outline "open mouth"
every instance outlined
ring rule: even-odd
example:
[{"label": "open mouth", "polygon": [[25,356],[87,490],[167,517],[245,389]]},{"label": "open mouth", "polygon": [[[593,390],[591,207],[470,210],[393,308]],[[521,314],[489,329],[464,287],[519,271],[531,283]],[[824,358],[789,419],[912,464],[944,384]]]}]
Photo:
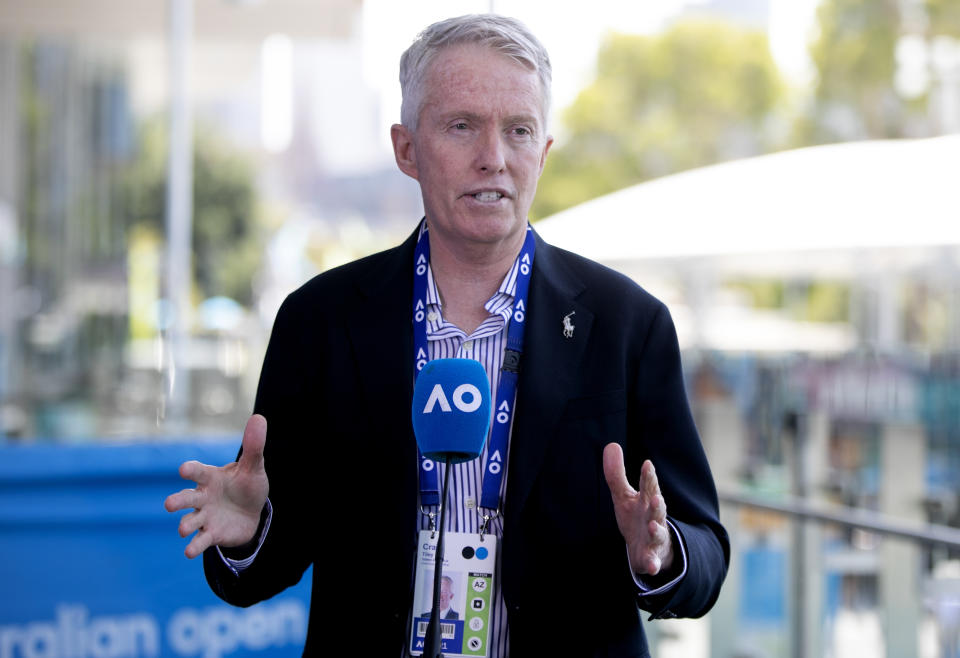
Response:
[{"label": "open mouth", "polygon": [[479,201],[484,202],[492,202],[497,201],[503,197],[502,193],[495,191],[482,191],[471,195],[471,196]]}]

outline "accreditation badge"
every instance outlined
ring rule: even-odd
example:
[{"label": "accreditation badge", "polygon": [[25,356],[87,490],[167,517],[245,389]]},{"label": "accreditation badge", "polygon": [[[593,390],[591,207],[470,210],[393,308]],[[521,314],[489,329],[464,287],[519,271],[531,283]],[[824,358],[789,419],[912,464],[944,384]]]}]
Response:
[{"label": "accreditation badge", "polygon": [[[490,623],[497,548],[497,538],[490,533],[482,537],[478,534],[447,532],[444,536],[444,549],[440,601],[442,652],[446,658],[462,656],[487,656],[490,637]],[[432,608],[436,542],[439,535],[429,530],[420,530],[418,546],[415,587],[409,648],[412,655],[423,655],[424,639]]]}]

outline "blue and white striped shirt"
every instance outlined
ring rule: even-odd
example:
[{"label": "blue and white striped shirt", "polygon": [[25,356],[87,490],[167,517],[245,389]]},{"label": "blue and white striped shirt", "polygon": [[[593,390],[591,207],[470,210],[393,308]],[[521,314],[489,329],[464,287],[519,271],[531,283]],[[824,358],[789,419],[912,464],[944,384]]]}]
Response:
[{"label": "blue and white striped shirt", "polygon": [[[519,261],[515,261],[497,291],[484,305],[490,315],[469,335],[452,323],[443,319],[440,296],[430,266],[427,271],[426,330],[430,359],[451,358],[470,358],[482,363],[490,381],[492,398],[496,395],[507,337],[506,329],[513,310]],[[486,462],[489,439],[480,457],[472,461],[453,465],[448,491],[446,526],[447,532],[479,533],[482,520],[478,506],[481,492],[483,466]],[[506,609],[502,596],[498,553],[498,573],[494,585],[493,595],[495,603],[491,611],[491,632],[489,657],[503,658],[507,655],[508,639],[508,627]],[[502,517],[490,521],[489,532],[500,539],[502,535]],[[431,521],[425,513],[421,518],[421,529],[429,529]],[[507,477],[501,482],[500,501],[504,500]],[[438,512],[436,506],[428,506],[424,510]],[[443,469],[439,473],[442,488]]]}]

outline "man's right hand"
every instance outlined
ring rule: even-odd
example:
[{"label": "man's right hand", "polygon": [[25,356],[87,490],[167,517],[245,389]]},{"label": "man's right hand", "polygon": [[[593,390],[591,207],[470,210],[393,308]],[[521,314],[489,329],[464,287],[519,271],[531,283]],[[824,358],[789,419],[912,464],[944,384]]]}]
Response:
[{"label": "man's right hand", "polygon": [[184,552],[188,558],[194,558],[213,545],[228,547],[240,546],[253,539],[259,525],[260,517],[269,492],[269,483],[264,467],[263,453],[267,426],[265,417],[255,414],[247,421],[242,441],[242,453],[239,460],[222,467],[209,466],[196,461],[187,461],[178,468],[182,478],[196,482],[196,489],[185,489],[166,498],[164,506],[170,512],[191,508],[195,510],[183,516],[179,525],[179,533],[183,538],[197,531]]}]

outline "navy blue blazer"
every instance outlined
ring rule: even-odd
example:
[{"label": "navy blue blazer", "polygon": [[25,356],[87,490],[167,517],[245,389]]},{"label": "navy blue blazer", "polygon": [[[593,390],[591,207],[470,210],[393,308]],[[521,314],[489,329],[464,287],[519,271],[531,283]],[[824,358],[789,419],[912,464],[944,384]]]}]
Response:
[{"label": "navy blue blazer", "polygon": [[[685,395],[675,330],[666,307],[627,278],[596,263],[544,243],[538,235],[510,456],[501,550],[503,595],[508,609],[512,655],[648,656],[640,609],[654,617],[701,616],[715,603],[729,562],[729,542],[719,520],[716,490]],[[319,605],[312,606],[305,655],[334,655],[339,649],[374,656],[397,656],[404,645],[412,593],[418,507],[416,445],[409,418],[412,395],[412,272],[415,233],[400,246],[319,275],[290,295],[277,315],[261,375],[255,407],[269,421],[265,458],[274,513],[271,529],[254,563],[236,578],[212,548],[203,556],[208,583],[221,598],[238,606],[252,605],[296,583],[313,562],[313,599],[332,602],[337,614],[324,614]],[[658,596],[641,596],[631,576],[602,467],[602,448],[613,440],[623,447],[629,481],[636,483],[645,458],[654,461],[669,517],[680,533],[688,559],[686,577],[671,590]],[[573,311],[574,335],[565,338],[562,319]],[[344,619],[342,610],[375,610],[356,619]]]}]

